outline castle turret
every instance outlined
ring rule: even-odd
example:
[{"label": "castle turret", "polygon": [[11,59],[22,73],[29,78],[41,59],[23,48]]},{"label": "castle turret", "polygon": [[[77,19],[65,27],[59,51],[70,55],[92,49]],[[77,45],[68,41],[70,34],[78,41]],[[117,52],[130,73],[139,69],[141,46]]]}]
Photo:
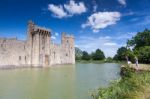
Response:
[{"label": "castle turret", "polygon": [[62,33],[62,43],[61,41],[63,53],[64,59],[64,63],[69,63],[74,64],[75,62],[75,52],[74,43],[74,39],[73,35],[66,35],[66,33]]},{"label": "castle turret", "polygon": [[28,24],[27,35],[27,45],[26,43],[27,48],[26,50],[27,52],[26,51],[27,55],[27,62],[28,64],[32,64],[32,35],[34,31],[34,27],[35,27],[34,23],[30,20],[29,22],[28,20]]}]

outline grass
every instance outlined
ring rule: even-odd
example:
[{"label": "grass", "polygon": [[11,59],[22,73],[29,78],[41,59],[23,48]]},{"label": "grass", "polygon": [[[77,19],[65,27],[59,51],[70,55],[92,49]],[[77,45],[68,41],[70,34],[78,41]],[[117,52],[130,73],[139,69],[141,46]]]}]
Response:
[{"label": "grass", "polygon": [[127,67],[122,67],[122,73],[121,71],[122,77],[120,80],[115,81],[107,88],[102,88],[98,89],[98,93],[94,96],[94,99],[150,99],[150,71],[137,71],[134,69],[130,68],[126,66]]}]

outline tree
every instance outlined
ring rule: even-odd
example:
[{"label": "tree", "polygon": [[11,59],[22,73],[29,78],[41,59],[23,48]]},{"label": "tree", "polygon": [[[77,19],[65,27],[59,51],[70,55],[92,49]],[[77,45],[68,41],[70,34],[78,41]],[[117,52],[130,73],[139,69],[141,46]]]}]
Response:
[{"label": "tree", "polygon": [[138,56],[140,62],[146,63],[150,63],[150,30],[146,29],[142,32],[136,33],[138,34],[131,38],[133,39],[129,40],[128,41],[127,43],[128,47],[133,47],[133,51],[135,56]]},{"label": "tree", "polygon": [[89,52],[83,51],[82,54],[82,60],[90,60],[91,59],[89,54],[87,53]]},{"label": "tree", "polygon": [[117,53],[114,58],[116,60],[126,60],[127,48],[126,47],[122,47],[118,49],[117,52]]},{"label": "tree", "polygon": [[75,59],[77,60],[81,60],[82,56],[82,50],[76,47],[75,48]]},{"label": "tree", "polygon": [[146,63],[150,63],[150,46],[143,46],[145,47],[140,47],[138,51],[138,57],[140,62]]},{"label": "tree", "polygon": [[129,49],[126,48],[126,47],[122,47],[117,50],[117,54],[115,55],[113,59],[116,60],[120,60],[121,61],[125,60],[129,61],[134,62],[134,58],[135,56],[133,52]]},{"label": "tree", "polygon": [[116,54],[113,58],[113,60],[120,60],[118,58],[118,54]]},{"label": "tree", "polygon": [[95,52],[95,53],[92,54],[92,59],[95,60],[101,60],[105,59],[105,56],[103,52],[99,49],[98,48]]},{"label": "tree", "polygon": [[137,49],[143,46],[150,46],[150,30],[146,29],[142,32],[137,33],[137,35],[133,37],[132,38],[132,39],[127,41],[127,44],[129,47],[132,46],[135,48],[133,49]]},{"label": "tree", "polygon": [[110,57],[109,56],[106,60],[106,62],[113,62],[113,59]]}]

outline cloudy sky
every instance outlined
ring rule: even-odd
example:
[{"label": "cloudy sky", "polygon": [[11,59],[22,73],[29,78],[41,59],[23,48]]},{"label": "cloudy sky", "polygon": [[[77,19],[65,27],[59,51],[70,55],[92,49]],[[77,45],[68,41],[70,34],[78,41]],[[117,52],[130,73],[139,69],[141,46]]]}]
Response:
[{"label": "cloudy sky", "polygon": [[127,40],[134,36],[138,32],[142,31],[146,28],[150,29],[150,0],[0,0],[0,37],[8,37],[6,38],[16,37],[19,39],[26,40],[27,24],[28,20],[33,20],[36,24],[52,29],[52,38],[55,43],[60,43],[61,32],[72,33],[75,37],[75,45],[81,49],[86,51],[91,52],[98,48],[104,51],[106,56],[113,56],[118,48],[125,45]]}]

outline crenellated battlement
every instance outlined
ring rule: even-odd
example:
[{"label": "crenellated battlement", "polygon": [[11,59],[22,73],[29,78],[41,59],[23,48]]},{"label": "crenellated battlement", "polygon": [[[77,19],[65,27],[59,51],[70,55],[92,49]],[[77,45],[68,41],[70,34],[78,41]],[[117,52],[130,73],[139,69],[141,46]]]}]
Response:
[{"label": "crenellated battlement", "polygon": [[29,20],[28,25],[27,40],[23,41],[21,41],[16,38],[0,38],[0,65],[11,65],[22,66],[20,65],[27,66],[35,66],[33,67],[40,66],[49,66],[59,64],[74,64],[75,62],[75,54],[74,41],[74,37],[73,35],[69,35],[65,33],[62,33],[62,40],[61,44],[54,44],[51,39],[51,29],[50,29],[36,25],[35,24],[34,22],[30,21]]},{"label": "crenellated battlement", "polygon": [[62,33],[62,37],[70,38],[74,38],[73,34],[68,34],[64,32]]},{"label": "crenellated battlement", "polygon": [[37,31],[45,33],[50,33],[52,31],[50,29],[43,27],[42,27],[35,25],[34,30],[35,31]]}]

